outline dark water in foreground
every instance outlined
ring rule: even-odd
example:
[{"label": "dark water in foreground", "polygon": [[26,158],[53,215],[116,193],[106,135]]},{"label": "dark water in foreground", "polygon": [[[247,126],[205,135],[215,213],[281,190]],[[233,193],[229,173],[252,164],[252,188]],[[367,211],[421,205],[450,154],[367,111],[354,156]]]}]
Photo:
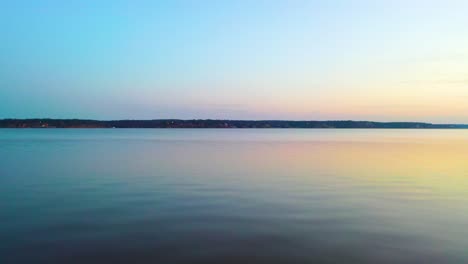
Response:
[{"label": "dark water in foreground", "polygon": [[0,130],[0,263],[323,263],[468,263],[468,130],[192,130],[188,129],[108,130],[13,130]]}]

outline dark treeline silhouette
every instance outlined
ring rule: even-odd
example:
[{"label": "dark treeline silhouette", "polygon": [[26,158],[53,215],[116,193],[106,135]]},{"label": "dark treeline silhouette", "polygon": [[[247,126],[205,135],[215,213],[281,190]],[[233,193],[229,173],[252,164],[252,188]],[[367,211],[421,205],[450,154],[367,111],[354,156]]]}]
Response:
[{"label": "dark treeline silhouette", "polygon": [[377,128],[398,129],[409,128],[433,129],[442,128],[448,129],[461,128],[468,128],[468,125],[452,124],[436,124],[416,122],[382,122],[360,121],[298,121],[276,120],[213,120],[209,119],[201,120],[160,119],[154,120],[115,120],[105,121],[77,119],[2,119],[0,122],[0,128]]}]

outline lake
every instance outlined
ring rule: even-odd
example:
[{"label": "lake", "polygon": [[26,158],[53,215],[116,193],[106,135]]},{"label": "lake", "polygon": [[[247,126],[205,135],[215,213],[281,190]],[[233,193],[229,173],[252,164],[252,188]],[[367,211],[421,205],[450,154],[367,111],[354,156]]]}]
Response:
[{"label": "lake", "polygon": [[468,263],[468,130],[439,130],[231,129],[0,129],[0,263],[270,263]]}]

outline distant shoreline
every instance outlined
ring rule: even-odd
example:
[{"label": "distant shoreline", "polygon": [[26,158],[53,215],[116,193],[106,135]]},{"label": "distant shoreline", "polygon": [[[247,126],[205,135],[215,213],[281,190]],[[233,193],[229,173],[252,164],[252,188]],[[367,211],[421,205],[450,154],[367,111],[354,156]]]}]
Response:
[{"label": "distant shoreline", "polygon": [[362,121],[343,120],[329,121],[303,121],[281,120],[230,120],[196,119],[187,120],[179,119],[165,119],[143,120],[108,120],[68,119],[0,119],[0,128],[226,128],[293,128],[316,129],[350,129],[354,128],[359,129],[468,129],[468,124],[436,124],[420,122],[384,122]]}]

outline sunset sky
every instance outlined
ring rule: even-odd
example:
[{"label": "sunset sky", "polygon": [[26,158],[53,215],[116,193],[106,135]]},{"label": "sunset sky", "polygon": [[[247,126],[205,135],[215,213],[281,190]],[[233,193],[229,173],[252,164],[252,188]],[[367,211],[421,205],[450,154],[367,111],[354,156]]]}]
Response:
[{"label": "sunset sky", "polygon": [[0,2],[0,118],[26,118],[39,117],[62,118],[125,119],[181,118],[330,120],[339,119],[386,121],[423,121],[439,123],[468,123],[468,1],[440,0],[370,0],[276,1],[270,0],[194,1],[90,1],[6,1]]}]

